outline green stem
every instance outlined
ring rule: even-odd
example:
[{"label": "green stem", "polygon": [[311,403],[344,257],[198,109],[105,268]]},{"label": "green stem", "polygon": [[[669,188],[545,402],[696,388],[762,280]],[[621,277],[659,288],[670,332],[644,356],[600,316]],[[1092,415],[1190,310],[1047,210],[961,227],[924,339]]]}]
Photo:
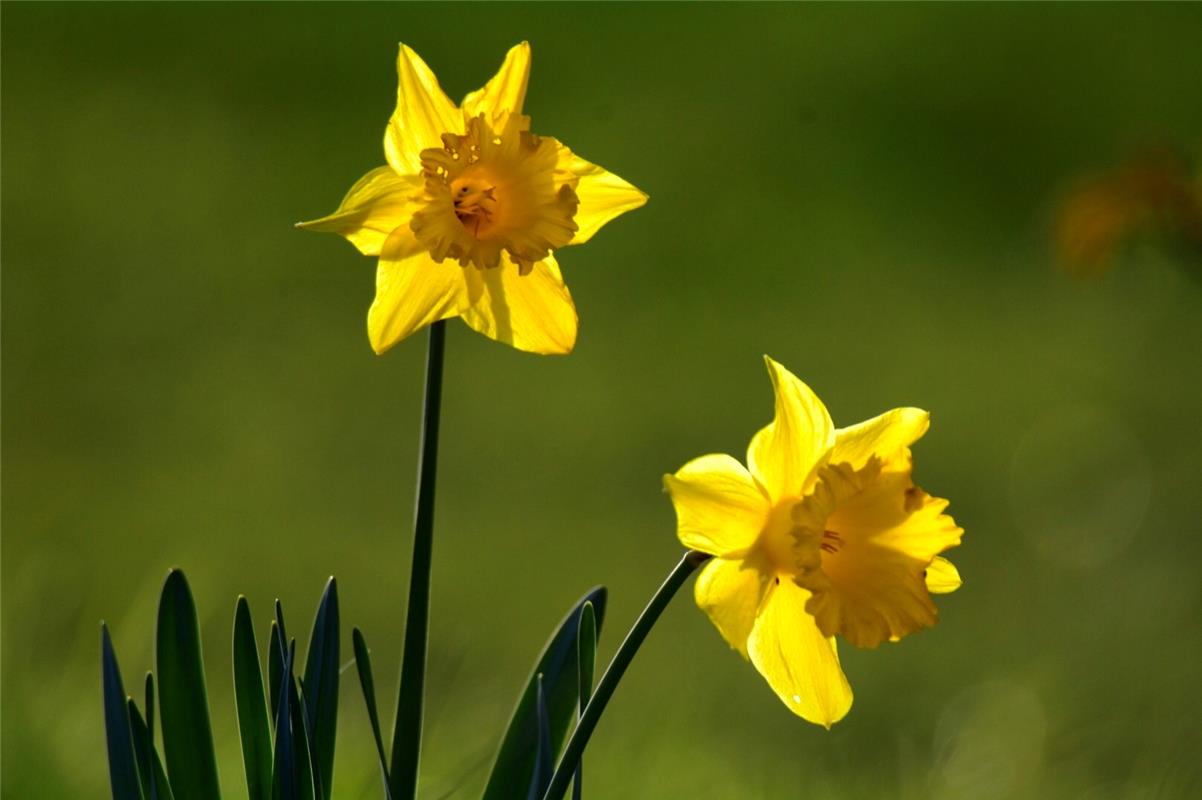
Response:
[{"label": "green stem", "polygon": [[392,800],[410,800],[416,796],[423,716],[424,689],[427,654],[435,489],[445,336],[445,321],[439,321],[430,325],[415,517],[413,553],[397,711],[392,742],[390,771]]},{"label": "green stem", "polygon": [[562,800],[580,761],[584,749],[600,717],[633,658],[666,607],[685,580],[702,564],[711,557],[707,554],[690,550],[684,555],[652,597],[618,649],[597,686],[566,746],[563,755],[542,800]]}]

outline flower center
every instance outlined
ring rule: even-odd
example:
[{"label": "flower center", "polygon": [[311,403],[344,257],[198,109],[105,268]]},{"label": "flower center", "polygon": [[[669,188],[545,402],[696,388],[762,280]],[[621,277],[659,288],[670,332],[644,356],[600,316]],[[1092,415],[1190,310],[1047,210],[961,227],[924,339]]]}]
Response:
[{"label": "flower center", "polygon": [[459,178],[451,182],[450,186],[455,215],[463,226],[467,230],[478,240],[487,236],[492,225],[497,204],[496,188],[477,176],[476,178]]},{"label": "flower center", "polygon": [[557,171],[558,149],[556,141],[529,133],[529,118],[511,114],[503,130],[495,133],[482,116],[470,120],[464,134],[443,133],[443,147],[423,150],[421,156],[425,184],[424,207],[413,215],[410,226],[415,236],[436,262],[452,257],[462,265],[488,269],[501,266],[503,255],[525,275],[535,264],[572,239],[578,228],[574,220],[579,203],[573,187],[577,179]]}]

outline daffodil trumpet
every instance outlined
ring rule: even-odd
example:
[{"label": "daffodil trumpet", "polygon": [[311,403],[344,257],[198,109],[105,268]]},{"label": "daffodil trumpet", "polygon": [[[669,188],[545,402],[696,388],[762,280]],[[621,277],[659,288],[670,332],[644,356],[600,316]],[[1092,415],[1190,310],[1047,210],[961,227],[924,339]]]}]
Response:
[{"label": "daffodil trumpet", "polygon": [[569,739],[542,800],[562,800],[576,772],[584,750],[603,712],[622,678],[647,636],[679,589],[695,570],[711,558],[709,554],[690,550],[681,558],[652,597],[619,647],[584,709]]}]

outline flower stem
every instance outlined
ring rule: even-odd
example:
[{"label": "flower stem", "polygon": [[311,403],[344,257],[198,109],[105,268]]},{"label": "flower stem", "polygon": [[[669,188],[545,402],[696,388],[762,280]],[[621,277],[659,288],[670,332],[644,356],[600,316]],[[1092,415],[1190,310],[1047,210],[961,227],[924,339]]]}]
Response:
[{"label": "flower stem", "polygon": [[445,336],[445,321],[437,321],[429,328],[421,443],[419,457],[413,552],[397,710],[391,747],[390,780],[390,797],[394,800],[410,800],[416,796],[423,716],[424,689],[427,655],[435,489]]},{"label": "flower stem", "polygon": [[618,649],[598,684],[566,746],[563,755],[542,800],[562,800],[579,763],[584,749],[600,717],[628,667],[645,639],[676,592],[689,576],[712,556],[696,551],[689,551],[679,561],[652,597]]}]

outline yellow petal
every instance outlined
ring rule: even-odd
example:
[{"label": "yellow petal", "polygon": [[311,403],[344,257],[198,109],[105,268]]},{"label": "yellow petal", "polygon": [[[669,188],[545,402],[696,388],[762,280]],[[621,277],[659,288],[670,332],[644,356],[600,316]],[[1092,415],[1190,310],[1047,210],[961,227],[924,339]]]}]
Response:
[{"label": "yellow petal", "polygon": [[753,545],[766,523],[771,509],[767,498],[743,465],[729,455],[714,454],[692,460],[675,473],[664,477],[665,487],[670,494],[678,519],[678,538],[685,547],[723,557],[740,555]]},{"label": "yellow petal", "polygon": [[575,245],[586,242],[606,223],[624,213],[644,205],[648,198],[646,194],[616,175],[574,154],[560,143],[557,168],[558,179],[570,182],[575,181],[574,187],[579,203],[575,218],[578,229],[569,244]]},{"label": "yellow petal", "polygon": [[365,255],[379,255],[385,240],[398,228],[407,227],[410,218],[419,205],[413,198],[421,190],[422,182],[418,176],[400,176],[390,166],[375,168],[354,184],[333,214],[313,221],[298,223],[296,227],[308,230],[337,233],[345,237]]},{"label": "yellow petal", "polygon": [[[462,268],[450,261],[434,262],[424,251],[391,261],[386,255],[381,258],[377,268],[376,295],[368,315],[368,329],[371,345],[378,355],[412,333],[436,321],[457,315],[466,292]],[[398,232],[397,237],[385,244],[384,250],[403,257],[405,252],[401,244],[392,245],[405,234],[412,235],[407,231]]]},{"label": "yellow petal", "polygon": [[929,426],[929,412],[916,408],[898,408],[852,426],[835,430],[835,445],[830,458],[830,463],[846,463],[853,469],[860,469],[874,455],[887,465],[900,453],[924,435]]},{"label": "yellow petal", "polygon": [[462,134],[464,130],[463,116],[442,90],[435,75],[415,51],[402,43],[397,61],[398,79],[397,104],[387,127],[384,139],[385,153],[389,164],[400,174],[418,174],[421,170],[420,154],[423,149],[442,147],[441,135],[447,132]]},{"label": "yellow petal", "polygon": [[851,707],[853,695],[839,662],[834,639],[823,636],[805,608],[810,592],[786,580],[774,586],[763,605],[748,641],[748,653],[751,661],[788,708],[805,719],[828,728],[843,717]]},{"label": "yellow petal", "polygon": [[774,421],[754,435],[748,450],[748,463],[751,473],[767,491],[774,504],[782,499],[802,496],[812,481],[815,470],[825,461],[834,442],[833,426],[826,408],[810,388],[777,362],[765,356],[776,399]]},{"label": "yellow petal", "polygon": [[756,621],[756,615],[765,594],[773,579],[771,575],[740,559],[732,560],[714,558],[707,563],[698,577],[694,587],[694,595],[697,605],[707,614],[731,647],[747,658],[747,642]]},{"label": "yellow petal", "polygon": [[545,354],[566,354],[572,350],[576,340],[578,320],[574,304],[554,258],[550,256],[536,263],[528,274],[521,275],[517,266],[505,255],[499,268],[480,270],[474,267],[464,268],[468,292],[466,303],[461,315],[469,326],[488,337],[524,351]]},{"label": "yellow petal", "polygon": [[530,69],[531,51],[528,42],[522,42],[509,50],[502,65],[496,74],[484,87],[469,94],[463,99],[462,108],[465,118],[470,119],[482,114],[494,131],[504,130],[506,120],[511,113],[521,113],[526,93]]},{"label": "yellow petal", "polygon": [[925,571],[925,583],[929,592],[936,594],[942,594],[954,592],[962,585],[962,580],[956,567],[948,560],[937,555]]}]

